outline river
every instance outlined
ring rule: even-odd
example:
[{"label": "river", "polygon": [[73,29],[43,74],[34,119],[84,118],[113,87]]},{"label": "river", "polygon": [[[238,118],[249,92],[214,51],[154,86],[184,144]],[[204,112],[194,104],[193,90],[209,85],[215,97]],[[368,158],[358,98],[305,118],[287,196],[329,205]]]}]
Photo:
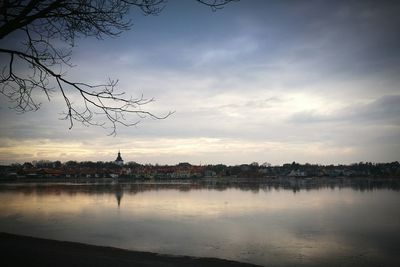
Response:
[{"label": "river", "polygon": [[215,257],[271,266],[400,266],[400,194],[398,182],[363,183],[342,182],[286,184],[257,183],[134,183],[98,184],[48,183],[44,184],[22,183],[0,184],[0,231],[31,236],[160,253],[206,257]]}]

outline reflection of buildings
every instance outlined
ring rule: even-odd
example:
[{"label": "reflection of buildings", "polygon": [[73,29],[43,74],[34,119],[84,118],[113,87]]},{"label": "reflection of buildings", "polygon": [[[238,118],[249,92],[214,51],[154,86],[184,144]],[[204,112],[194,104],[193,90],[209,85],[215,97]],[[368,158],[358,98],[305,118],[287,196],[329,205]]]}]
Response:
[{"label": "reflection of buildings", "polygon": [[123,196],[123,189],[120,185],[116,185],[115,190],[115,196],[117,200],[118,206],[119,208],[120,206],[121,200]]},{"label": "reflection of buildings", "polygon": [[118,155],[115,161],[115,165],[116,164],[120,166],[123,166],[124,161],[123,160],[121,156],[120,152],[119,150]]}]

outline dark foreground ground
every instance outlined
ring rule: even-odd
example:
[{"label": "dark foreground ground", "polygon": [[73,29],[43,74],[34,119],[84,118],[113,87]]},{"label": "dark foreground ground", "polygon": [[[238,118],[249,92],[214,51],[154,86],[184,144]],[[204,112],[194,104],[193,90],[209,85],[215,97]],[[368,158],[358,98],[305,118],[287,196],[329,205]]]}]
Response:
[{"label": "dark foreground ground", "polygon": [[0,233],[0,266],[55,266],[59,267],[68,266],[134,266],[166,266],[230,266],[241,267],[257,265],[248,264],[213,258],[198,258],[183,256],[176,256],[162,255],[154,253],[132,251],[109,247],[105,247],[89,245],[79,243],[58,241]]}]

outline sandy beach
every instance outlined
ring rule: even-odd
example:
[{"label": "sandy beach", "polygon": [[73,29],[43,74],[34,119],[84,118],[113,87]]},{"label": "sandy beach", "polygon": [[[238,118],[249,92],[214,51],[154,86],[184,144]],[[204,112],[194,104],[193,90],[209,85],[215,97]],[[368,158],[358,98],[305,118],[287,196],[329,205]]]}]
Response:
[{"label": "sandy beach", "polygon": [[255,265],[214,258],[199,258],[184,256],[180,256],[162,255],[154,253],[131,251],[117,248],[89,245],[80,243],[59,241],[53,240],[22,236],[5,233],[0,233],[0,240],[1,262],[1,266],[57,266],[59,267],[66,266],[158,266],[163,267],[173,266],[255,266]]}]

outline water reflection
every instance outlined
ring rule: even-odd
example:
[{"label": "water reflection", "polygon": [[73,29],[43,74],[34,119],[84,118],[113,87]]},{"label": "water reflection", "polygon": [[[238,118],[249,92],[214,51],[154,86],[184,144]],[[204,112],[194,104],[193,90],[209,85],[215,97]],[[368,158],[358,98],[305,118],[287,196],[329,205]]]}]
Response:
[{"label": "water reflection", "polygon": [[118,184],[114,186],[115,194],[116,200],[117,198],[118,207],[119,209],[121,201],[121,200],[123,196],[123,187],[119,184]]},{"label": "water reflection", "polygon": [[250,179],[238,180],[234,181],[221,179],[192,181],[188,182],[177,181],[167,182],[148,182],[142,183],[122,182],[114,184],[104,183],[46,183],[42,184],[30,183],[26,183],[0,184],[0,192],[4,191],[17,190],[26,194],[61,194],[59,193],[74,195],[78,193],[100,194],[114,193],[119,203],[124,191],[130,194],[135,194],[147,191],[156,191],[170,189],[178,190],[183,192],[193,190],[209,189],[214,190],[223,191],[231,189],[237,189],[243,191],[249,191],[256,193],[263,191],[267,192],[273,190],[291,190],[294,194],[303,190],[310,190],[351,188],[352,190],[364,192],[384,189],[400,191],[400,179],[381,179],[373,178],[369,179],[363,178],[337,178],[333,179],[325,178],[306,179],[290,178],[285,179],[267,180]]},{"label": "water reflection", "polygon": [[392,180],[350,180],[339,180],[335,183],[331,181],[293,180],[279,183],[275,181],[263,182],[232,183],[228,181],[169,184],[148,183],[144,184],[121,183],[112,185],[98,184],[0,185],[0,231],[95,244],[164,253],[227,258],[271,266],[343,266],[364,265],[399,266],[400,218],[400,198],[398,181]]}]

